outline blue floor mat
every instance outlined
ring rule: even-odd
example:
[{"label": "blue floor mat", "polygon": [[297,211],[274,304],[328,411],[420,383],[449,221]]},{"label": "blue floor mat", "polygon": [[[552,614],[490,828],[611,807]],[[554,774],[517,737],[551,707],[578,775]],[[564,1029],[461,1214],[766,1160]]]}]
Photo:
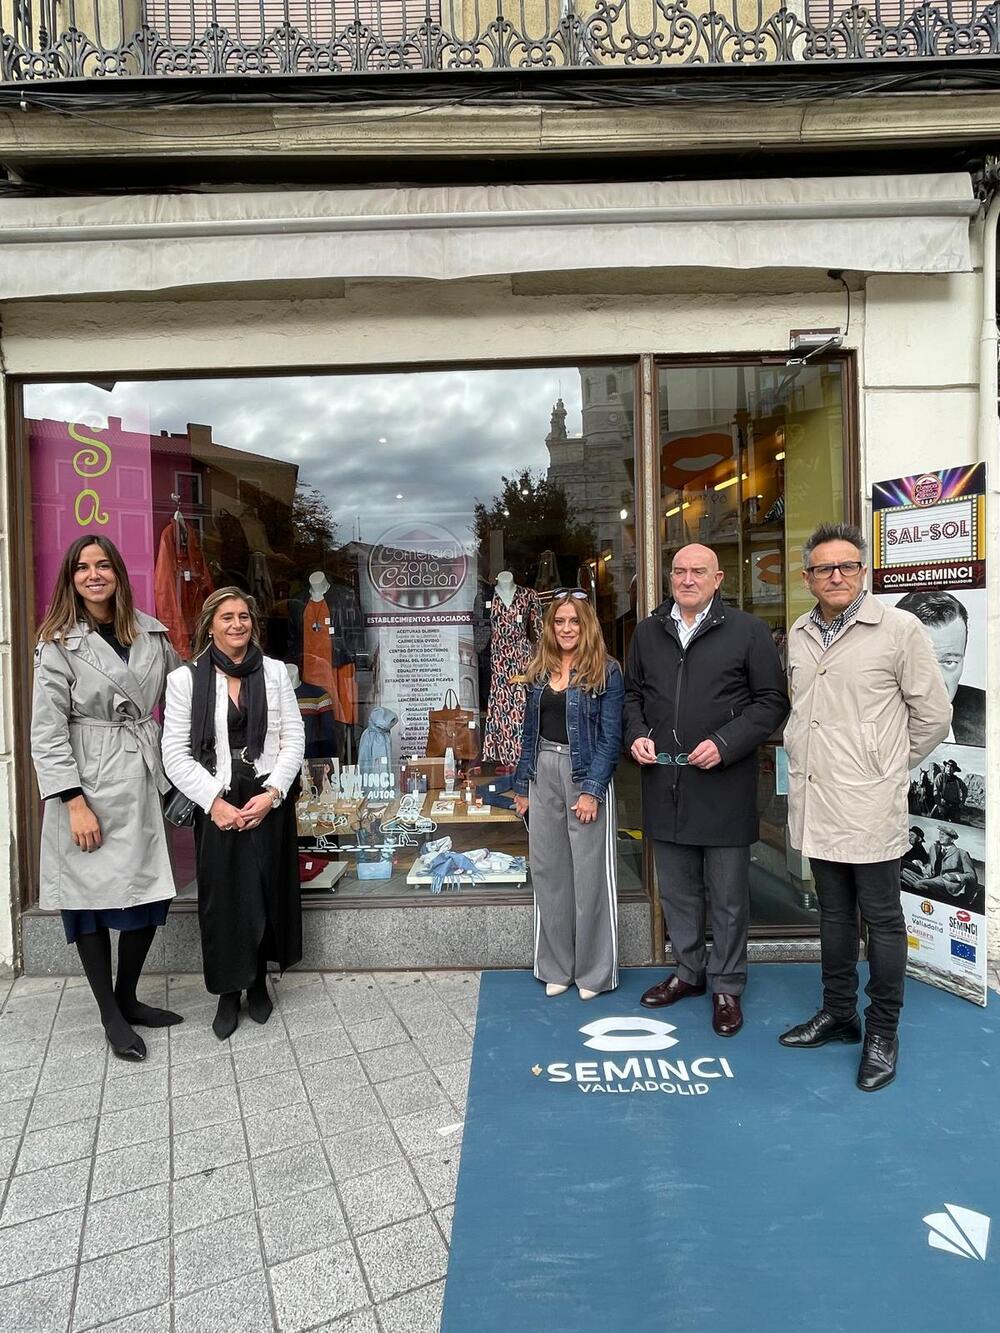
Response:
[{"label": "blue floor mat", "polygon": [[665,973],[650,969],[624,970],[618,991],[583,1004],[573,990],[552,1000],[527,972],[492,972],[482,979],[441,1333],[724,1333],[812,1333],[1000,1329],[1000,1005],[994,996],[987,1010],[918,983],[907,984],[897,1082],[877,1094],[863,1094],[853,1085],[861,1047],[838,1044],[802,1052],[781,1048],[776,1035],[819,1007],[819,969],[808,964],[752,966],[743,1032],[728,1041],[713,1034],[709,996],[654,1012],[641,1009],[638,996]]}]

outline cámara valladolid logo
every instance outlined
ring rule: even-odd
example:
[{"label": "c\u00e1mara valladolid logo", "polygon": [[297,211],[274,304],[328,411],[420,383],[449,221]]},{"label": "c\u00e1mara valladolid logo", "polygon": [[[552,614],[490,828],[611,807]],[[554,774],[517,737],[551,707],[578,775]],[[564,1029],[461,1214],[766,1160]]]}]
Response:
[{"label": "c\u00e1mara valladolid logo", "polygon": [[721,1057],[701,1055],[691,1059],[673,1056],[669,1060],[658,1054],[677,1046],[680,1042],[675,1025],[651,1018],[628,1016],[599,1018],[578,1029],[584,1039],[583,1046],[615,1058],[551,1062],[545,1066],[536,1063],[530,1070],[533,1075],[550,1083],[574,1086],[579,1092],[593,1094],[624,1094],[655,1093],[684,1096],[701,1096],[710,1093],[714,1080],[735,1078],[728,1059]]}]

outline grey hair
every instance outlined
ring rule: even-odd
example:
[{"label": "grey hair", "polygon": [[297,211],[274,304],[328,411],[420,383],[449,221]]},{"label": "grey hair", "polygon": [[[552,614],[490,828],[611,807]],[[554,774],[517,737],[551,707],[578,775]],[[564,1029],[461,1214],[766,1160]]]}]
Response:
[{"label": "grey hair", "polygon": [[859,526],[848,523],[821,523],[807,539],[802,548],[802,559],[804,568],[809,569],[811,553],[819,545],[835,541],[840,541],[853,545],[858,551],[863,564],[867,556],[867,543]]}]

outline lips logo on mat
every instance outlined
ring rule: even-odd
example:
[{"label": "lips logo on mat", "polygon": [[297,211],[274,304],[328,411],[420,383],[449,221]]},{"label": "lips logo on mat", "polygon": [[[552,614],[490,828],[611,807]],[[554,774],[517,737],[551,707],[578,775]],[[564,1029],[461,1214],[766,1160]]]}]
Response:
[{"label": "lips logo on mat", "polygon": [[[631,1016],[601,1018],[582,1026],[579,1030],[587,1039],[583,1044],[589,1048],[607,1052],[631,1051],[652,1051],[665,1050],[679,1043],[671,1034],[676,1031],[675,1026],[655,1019]],[[634,1035],[613,1035],[626,1033]]]},{"label": "lips logo on mat", "polygon": [[922,1219],[929,1228],[928,1246],[962,1257],[985,1261],[988,1249],[991,1220],[987,1215],[952,1204],[946,1204],[944,1212],[929,1214]]}]

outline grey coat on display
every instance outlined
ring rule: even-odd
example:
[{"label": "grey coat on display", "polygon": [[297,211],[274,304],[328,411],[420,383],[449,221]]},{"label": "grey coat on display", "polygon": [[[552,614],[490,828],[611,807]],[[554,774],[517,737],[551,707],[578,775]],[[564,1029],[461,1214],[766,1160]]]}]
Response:
[{"label": "grey coat on display", "polygon": [[[176,896],[162,815],[161,795],[170,788],[161,764],[159,727],[152,714],[162,701],[167,673],[180,662],[160,621],[136,611],[138,632],[126,665],[100,635],[81,623],[60,642],[41,643],[36,650],[30,747],[41,796],[45,803],[42,826],[39,905],[46,910],[91,910],[131,907]],[[101,828],[102,844],[94,852],[84,853],[72,842],[68,807],[53,796],[80,787]]]}]

